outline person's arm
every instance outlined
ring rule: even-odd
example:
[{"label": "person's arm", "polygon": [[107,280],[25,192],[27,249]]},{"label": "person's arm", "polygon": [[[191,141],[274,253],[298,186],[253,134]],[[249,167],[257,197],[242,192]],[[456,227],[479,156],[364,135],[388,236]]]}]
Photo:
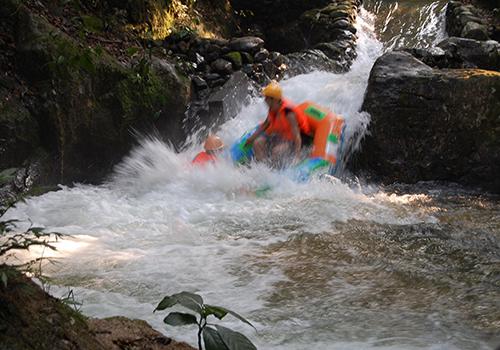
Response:
[{"label": "person's arm", "polygon": [[268,128],[270,123],[268,118],[266,118],[266,120],[261,124],[259,126],[255,132],[246,140],[245,145],[249,145],[253,144],[253,143],[257,137],[258,137]]},{"label": "person's arm", "polygon": [[302,144],[302,141],[299,128],[297,121],[297,119],[295,113],[290,111],[286,115],[286,117],[291,126],[292,131],[294,138],[294,143],[295,147],[294,151],[297,158],[299,157]]}]

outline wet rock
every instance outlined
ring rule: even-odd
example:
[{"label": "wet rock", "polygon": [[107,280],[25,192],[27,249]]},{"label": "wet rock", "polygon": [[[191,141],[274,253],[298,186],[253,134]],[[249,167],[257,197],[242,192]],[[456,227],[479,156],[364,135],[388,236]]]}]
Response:
[{"label": "wet rock", "polygon": [[249,74],[253,72],[253,65],[251,64],[245,64],[241,69],[242,71],[248,75]]},{"label": "wet rock", "polygon": [[470,39],[452,37],[444,40],[438,44],[438,47],[444,51],[446,58],[446,63],[437,66],[441,68],[476,68],[500,71],[500,44],[495,41],[481,41]]},{"label": "wet rock", "polygon": [[271,79],[276,79],[278,76],[278,69],[274,63],[271,60],[267,59],[262,62],[263,68],[264,73]]},{"label": "wet rock", "polygon": [[257,51],[261,48],[262,48],[264,44],[264,40],[261,39],[261,38],[248,36],[247,37],[243,37],[234,39],[229,42],[229,48],[234,51],[244,51],[248,52],[253,53]]},{"label": "wet rock", "polygon": [[264,48],[261,48],[254,56],[254,60],[257,62],[262,62],[268,58],[269,56],[269,51]]},{"label": "wet rock", "polygon": [[201,67],[206,64],[205,58],[201,55],[199,53],[195,53],[195,63],[199,66],[197,67]]},{"label": "wet rock", "polygon": [[250,53],[246,52],[240,52],[242,59],[242,63],[245,64],[250,64],[254,63],[254,61],[253,57]]},{"label": "wet rock", "polygon": [[235,117],[245,102],[249,99],[254,88],[254,84],[249,79],[245,73],[239,71],[232,74],[229,80],[217,91],[211,94],[208,99],[209,112],[207,120],[205,121],[209,126],[219,125],[223,122],[231,118]]},{"label": "wet rock", "polygon": [[339,73],[345,71],[348,67],[347,63],[342,64],[342,62],[335,60],[331,60],[322,50],[315,49],[286,55],[286,63],[287,69],[286,73],[291,76],[307,73],[316,70],[330,71]]},{"label": "wet rock", "polygon": [[269,57],[277,67],[279,67],[285,63],[285,56],[284,56],[280,53],[275,51],[270,53],[270,57]]},{"label": "wet rock", "polygon": [[383,55],[376,62],[371,73],[363,107],[372,117],[368,135],[362,143],[362,149],[353,168],[369,170],[385,182],[397,181],[411,183],[423,180],[438,180],[453,181],[482,187],[495,192],[500,192],[500,118],[500,73],[492,71],[469,69],[465,70],[433,69],[406,52],[391,52]]},{"label": "wet rock", "polygon": [[481,18],[481,15],[473,5],[464,5],[459,1],[450,1],[447,6],[446,13],[446,30],[450,36],[462,37],[479,40],[490,40],[488,29]]},{"label": "wet rock", "polygon": [[448,67],[449,64],[446,53],[442,48],[438,47],[433,47],[429,48],[406,48],[401,50],[408,52],[413,56],[427,65],[431,67],[438,68],[443,68]]},{"label": "wet rock", "polygon": [[221,78],[221,75],[217,73],[210,73],[206,75],[205,74],[205,79],[209,81],[211,81],[216,80]]},{"label": "wet rock", "polygon": [[205,55],[205,58],[207,62],[212,62],[216,60],[220,57],[220,52],[218,51],[214,52],[210,52]]},{"label": "wet rock", "polygon": [[198,76],[194,76],[192,79],[192,81],[195,86],[197,90],[202,90],[208,88],[208,85],[206,81],[202,78]]},{"label": "wet rock", "polygon": [[214,71],[221,74],[230,74],[233,70],[233,68],[232,63],[224,59],[220,58],[212,62],[211,66]]},{"label": "wet rock", "polygon": [[488,31],[486,26],[476,22],[468,21],[462,30],[461,35],[462,37],[471,39],[482,40],[489,40]]}]

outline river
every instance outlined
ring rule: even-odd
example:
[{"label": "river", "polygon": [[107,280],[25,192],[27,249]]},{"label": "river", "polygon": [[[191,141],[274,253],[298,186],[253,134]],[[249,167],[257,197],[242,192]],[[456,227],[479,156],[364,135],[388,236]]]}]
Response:
[{"label": "river", "polygon": [[[51,294],[62,295],[73,289],[85,315],[97,317],[120,315],[146,320],[157,329],[174,338],[196,344],[195,329],[166,327],[161,320],[167,314],[151,312],[163,296],[185,290],[200,293],[208,303],[229,307],[251,320],[258,332],[228,316],[223,323],[246,334],[261,349],[491,349],[500,343],[500,204],[499,197],[464,189],[454,184],[425,183],[384,187],[319,180],[299,184],[261,165],[238,169],[225,162],[199,171],[187,165],[200,145],[178,154],[161,141],[149,137],[118,166],[110,181],[100,186],[76,185],[27,200],[8,212],[6,216],[27,219],[52,231],[68,234],[68,238],[59,243],[57,252],[44,251],[44,256],[55,256],[57,264],[44,266],[44,272],[52,278]],[[387,49],[408,45],[428,46],[444,37],[443,1],[366,1],[358,23],[358,57],[349,73],[339,75],[317,71],[283,81],[284,94],[296,101],[310,99],[328,107],[346,118],[348,135],[365,130],[370,116],[359,112],[371,67],[375,59]],[[265,115],[265,107],[261,99],[254,99],[236,118],[225,123],[219,133],[226,143],[233,141]],[[272,188],[263,196],[255,197],[252,190],[268,184]]]}]

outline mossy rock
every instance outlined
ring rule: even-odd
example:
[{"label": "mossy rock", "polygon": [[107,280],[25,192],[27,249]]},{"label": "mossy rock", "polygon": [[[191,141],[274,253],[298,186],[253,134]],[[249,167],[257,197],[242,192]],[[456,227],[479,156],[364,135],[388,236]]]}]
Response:
[{"label": "mossy rock", "polygon": [[144,133],[153,129],[179,130],[182,116],[189,97],[189,81],[173,69],[157,70],[147,57],[127,68],[102,49],[85,47],[21,5],[18,13],[18,59],[21,70],[40,93],[34,116],[40,123],[40,130],[44,137],[44,147],[57,154],[60,177],[56,182],[88,181],[97,182],[110,172],[114,164],[122,158],[134,142],[131,129]]},{"label": "mossy rock", "polygon": [[225,58],[231,62],[236,69],[238,69],[242,67],[242,56],[240,52],[236,51],[232,51],[228,53],[223,57]]},{"label": "mossy rock", "polygon": [[1,80],[0,83],[0,138],[2,141],[0,148],[0,168],[19,166],[31,153],[39,145],[38,124],[37,120],[32,116],[23,104],[17,97],[1,87]]}]

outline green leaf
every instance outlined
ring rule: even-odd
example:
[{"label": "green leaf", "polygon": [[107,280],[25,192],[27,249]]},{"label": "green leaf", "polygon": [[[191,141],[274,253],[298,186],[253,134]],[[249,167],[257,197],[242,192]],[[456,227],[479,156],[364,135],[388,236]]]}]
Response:
[{"label": "green leaf", "polygon": [[226,309],[227,312],[241,321],[249,325],[256,330],[256,328],[250,322],[240,315],[233,311]]},{"label": "green leaf", "polygon": [[203,329],[203,338],[205,346],[205,350],[229,350],[216,330],[208,326]]},{"label": "green leaf", "polygon": [[171,307],[177,304],[179,304],[193,311],[198,312],[200,315],[202,311],[203,300],[202,297],[196,294],[188,292],[183,291],[183,292],[171,295],[172,296],[166,296],[159,304],[154,311],[159,310],[163,310],[167,308]]},{"label": "green leaf", "polygon": [[219,325],[215,325],[216,329],[217,329],[218,333],[226,346],[230,350],[258,350],[255,346],[247,337],[240,333]]},{"label": "green leaf", "polygon": [[179,294],[174,294],[173,297],[175,297],[179,304],[189,309],[197,312],[201,314],[202,310],[203,301],[202,297],[196,294],[183,291],[185,292],[177,293]]},{"label": "green leaf", "polygon": [[153,312],[158,311],[164,310],[173,306],[177,304],[178,302],[174,297],[170,296],[165,296],[162,300],[154,310]]},{"label": "green leaf", "polygon": [[168,324],[172,326],[180,326],[192,324],[197,324],[197,319],[194,315],[185,313],[173,312],[163,319],[164,323]]},{"label": "green leaf", "polygon": [[210,315],[214,315],[216,317],[220,320],[222,320],[224,316],[226,316],[228,312],[228,310],[222,307],[205,304],[203,307],[203,315],[206,317]]},{"label": "green leaf", "polygon": [[2,272],[1,276],[1,280],[3,283],[5,288],[7,288],[8,282],[8,278],[6,273],[4,272]]}]

